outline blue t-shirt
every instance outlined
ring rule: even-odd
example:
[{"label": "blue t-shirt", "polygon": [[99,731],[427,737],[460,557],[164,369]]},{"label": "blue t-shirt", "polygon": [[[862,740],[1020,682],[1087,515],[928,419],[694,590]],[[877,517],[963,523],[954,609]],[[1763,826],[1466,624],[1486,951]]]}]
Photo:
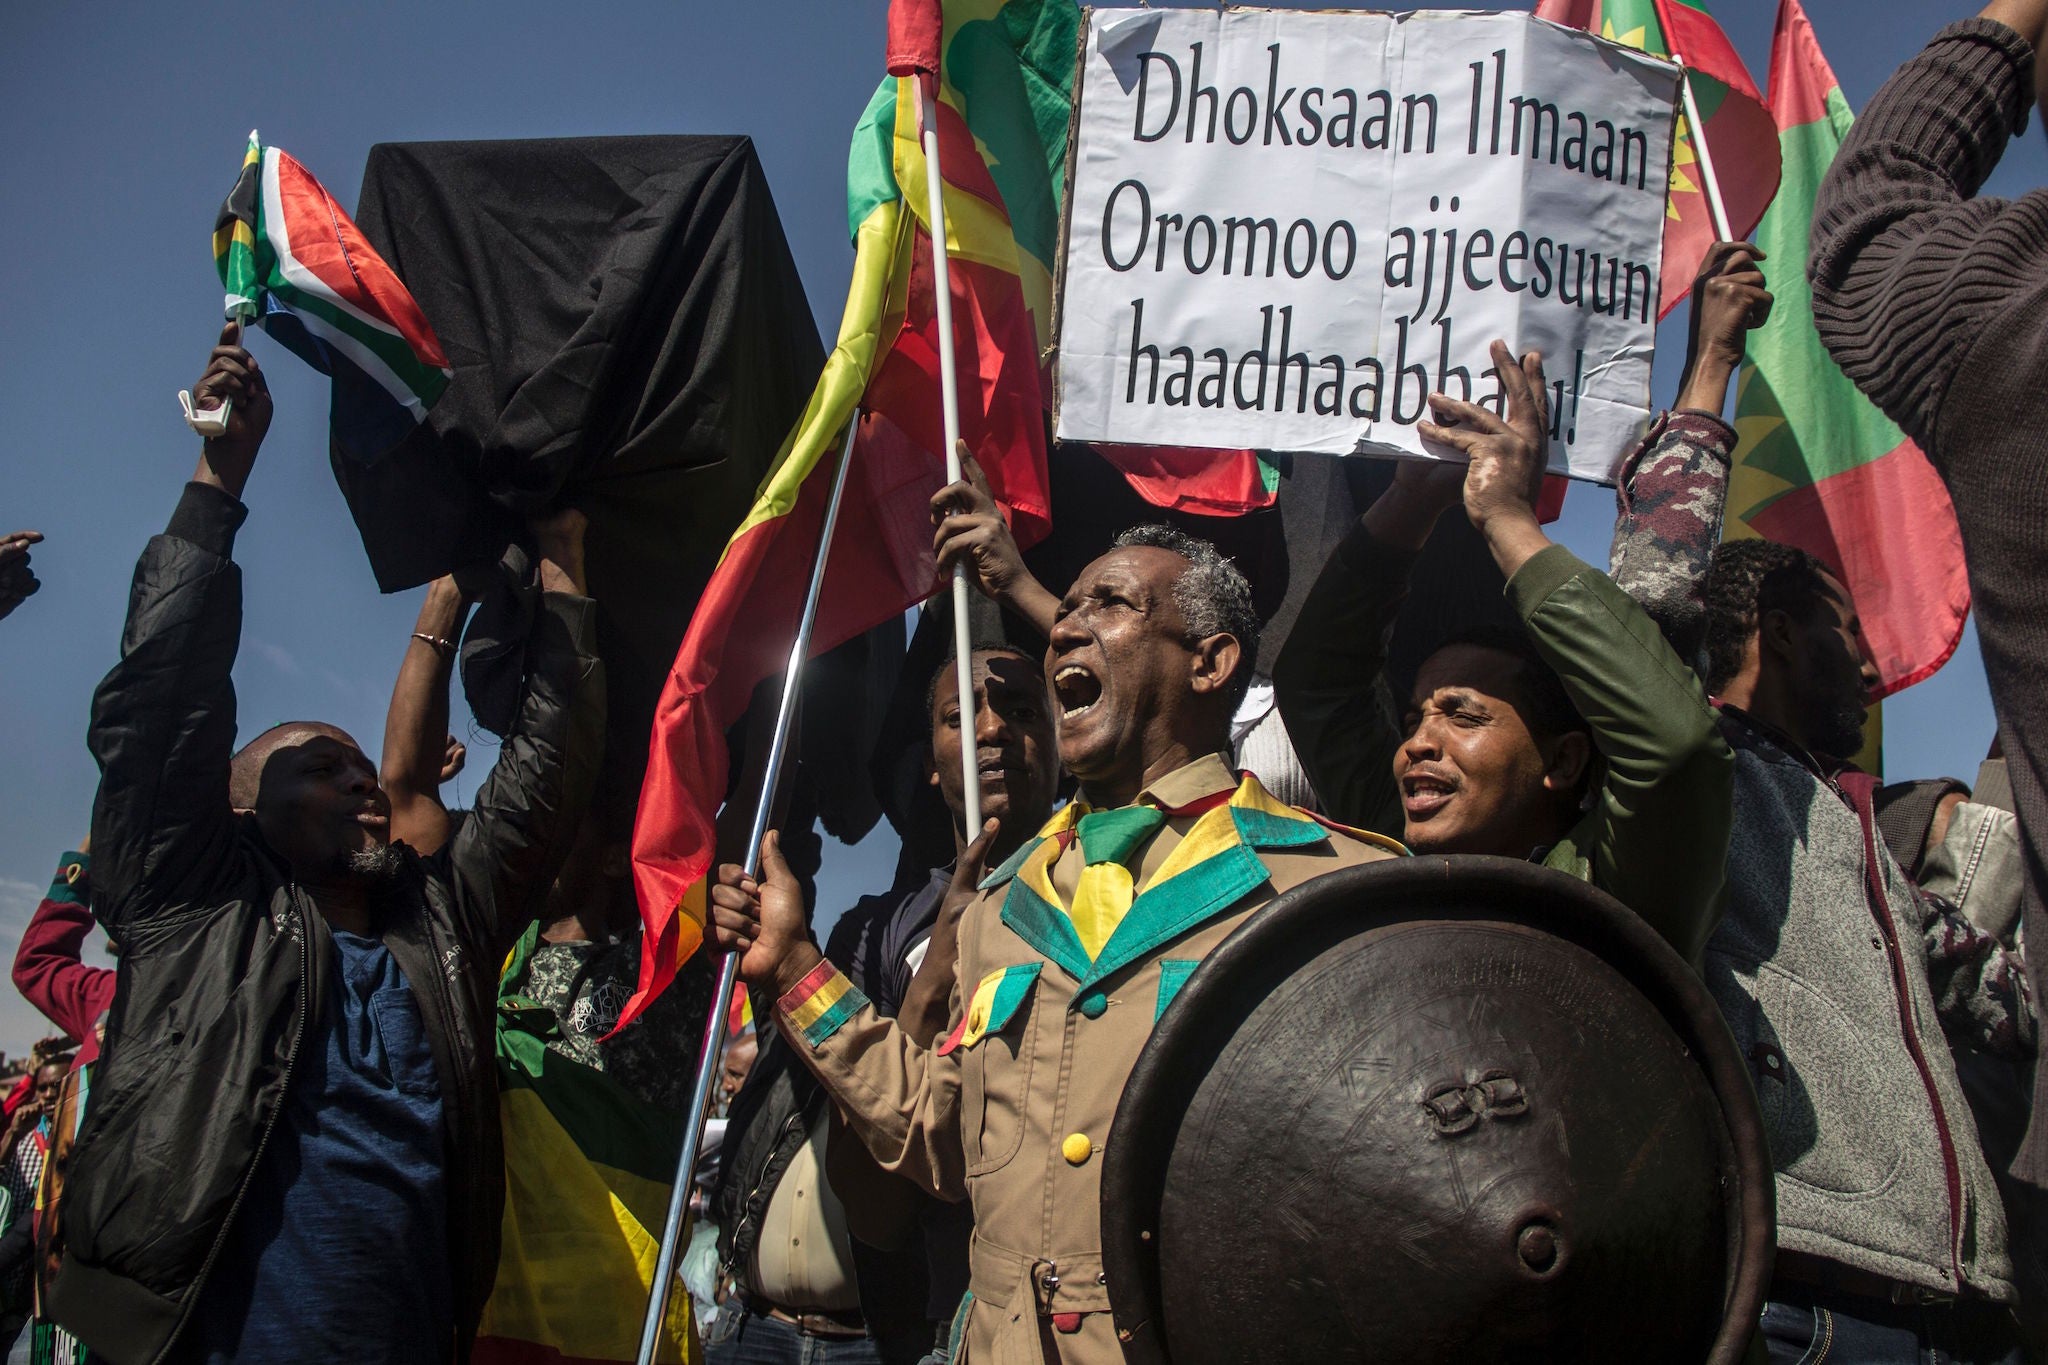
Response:
[{"label": "blue t-shirt", "polygon": [[437,1364],[448,1356],[454,1316],[447,1239],[443,1102],[418,1003],[393,957],[380,941],[334,930],[334,989],[303,1042],[285,1109],[218,1259],[191,1330],[191,1358],[259,1365],[321,1359]]}]

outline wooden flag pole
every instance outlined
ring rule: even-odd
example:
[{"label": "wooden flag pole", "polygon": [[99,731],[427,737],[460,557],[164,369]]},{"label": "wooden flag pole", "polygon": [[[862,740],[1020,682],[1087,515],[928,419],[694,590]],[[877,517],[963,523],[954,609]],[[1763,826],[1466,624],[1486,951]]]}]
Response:
[{"label": "wooden flag pole", "polygon": [[[920,126],[927,171],[927,192],[941,376],[941,394],[947,483],[958,482],[963,475],[958,450],[960,427],[955,347],[937,113],[937,79],[934,73],[920,72],[917,76],[921,101]],[[966,563],[955,561],[952,586],[956,682],[963,714],[974,714],[971,659],[970,616],[971,589]],[[977,750],[971,741],[961,746],[965,831],[969,841],[978,836],[982,826]]]},{"label": "wooden flag pole", "polygon": [[[736,989],[739,954],[724,956],[710,1014],[706,1022],[672,1190],[666,1215],[637,1358],[638,1365],[654,1365],[673,1284],[676,1252],[708,1113],[713,1078],[719,1075],[730,1007]],[[858,408],[849,421],[824,516],[816,558],[786,668],[767,757],[762,787],[743,857],[749,878],[759,878],[760,851],[787,753],[795,704],[813,633],[826,570],[858,428]]]}]

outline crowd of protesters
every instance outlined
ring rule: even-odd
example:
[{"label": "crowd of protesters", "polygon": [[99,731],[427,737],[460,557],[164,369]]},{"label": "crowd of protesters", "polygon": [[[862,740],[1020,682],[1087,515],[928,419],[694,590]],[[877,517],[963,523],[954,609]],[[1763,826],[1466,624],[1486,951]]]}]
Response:
[{"label": "crowd of protesters", "polygon": [[[1280,893],[1332,870],[1417,853],[1525,858],[1598,887],[1649,925],[1705,980],[1752,1075],[1776,1176],[1777,1257],[1757,1349],[1771,1360],[2008,1362],[2048,1341],[2048,1125],[2032,1124],[2038,1020],[2023,953],[2048,907],[2048,419],[2048,190],[2007,202],[1973,197],[2033,103],[2048,0],[2002,0],[1944,31],[1870,103],[1828,179],[1814,223],[1814,319],[1845,371],[1927,451],[1957,507],[1999,732],[1976,778],[1881,783],[1855,765],[1876,680],[1843,579],[1805,551],[1756,539],[1719,543],[1735,433],[1722,417],[1747,335],[1773,307],[1754,246],[1719,243],[1694,286],[1692,347],[1678,398],[1625,462],[1606,570],[1553,543],[1537,514],[1549,423],[1542,357],[1495,344],[1501,410],[1434,395],[1424,433],[1460,458],[1404,464],[1327,561],[1277,656],[1256,753],[1244,740],[1260,627],[1246,575],[1206,541],[1167,526],[1135,526],[1065,585],[1034,578],[976,469],[932,498],[935,557],[1028,627],[1024,638],[977,640],[966,692],[951,663],[924,679],[923,773],[951,820],[951,855],[851,904],[825,905],[771,831],[758,851],[724,848],[706,907],[709,949],[737,954],[744,993],[694,1199],[681,1348],[712,1362],[1119,1360],[1099,1231],[1103,1148],[1129,1071],[1193,966]],[[473,589],[460,574],[430,586],[395,682],[379,764],[340,728],[303,720],[239,738],[231,674],[241,630],[243,492],[272,416],[267,381],[231,324],[194,390],[231,413],[137,568],[118,660],[93,697],[88,743],[102,775],[89,826],[22,935],[13,982],[55,1029],[6,1099],[0,1154],[0,1344],[33,1361],[442,1361],[490,1357],[488,1324],[565,1292],[536,1259],[565,1157],[503,1114],[503,1067],[569,1068],[618,1113],[684,1116],[714,981],[714,950],[696,954],[650,1010],[617,1028],[643,951],[628,858],[633,794],[602,789],[606,694],[578,512],[533,520],[535,611],[515,724],[467,810],[439,797],[468,756],[449,732],[449,687]],[[1447,513],[1467,518],[1506,584],[1507,625],[1444,619],[1412,679],[1390,674],[1388,645],[1426,542]],[[36,591],[30,531],[0,538],[0,617]],[[962,754],[976,760],[983,826],[969,828]]]}]

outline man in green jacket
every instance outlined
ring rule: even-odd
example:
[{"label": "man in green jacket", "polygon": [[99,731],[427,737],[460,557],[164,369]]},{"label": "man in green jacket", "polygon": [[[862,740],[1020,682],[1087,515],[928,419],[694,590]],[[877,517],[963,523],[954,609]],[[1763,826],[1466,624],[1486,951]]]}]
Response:
[{"label": "man in green jacket", "polygon": [[[1282,718],[1330,817],[1390,833],[1398,820],[1404,842],[1417,853],[1481,853],[1530,858],[1592,882],[1625,903],[1694,963],[1719,915],[1731,814],[1733,759],[1700,683],[1639,606],[1603,574],[1549,540],[1534,511],[1548,447],[1549,418],[1540,356],[1514,357],[1497,341],[1492,356],[1507,396],[1506,416],[1437,393],[1423,436],[1464,452],[1468,466],[1409,463],[1333,555],[1302,608],[1273,675]],[[1455,633],[1422,663],[1405,704],[1396,705],[1384,676],[1386,641],[1407,591],[1409,573],[1438,516],[1458,499],[1500,568],[1522,629],[1485,627]]]}]

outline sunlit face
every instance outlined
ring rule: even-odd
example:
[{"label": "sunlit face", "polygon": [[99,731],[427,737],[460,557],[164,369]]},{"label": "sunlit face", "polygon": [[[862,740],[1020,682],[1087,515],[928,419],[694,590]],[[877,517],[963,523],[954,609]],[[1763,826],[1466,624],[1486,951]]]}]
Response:
[{"label": "sunlit face", "polygon": [[1502,651],[1473,644],[1454,644],[1436,651],[1419,670],[1404,719],[1404,740],[1394,755],[1393,772],[1404,805],[1404,840],[1414,852],[1490,854],[1522,858],[1561,834],[1560,816],[1570,799],[1558,789],[1576,782],[1579,769],[1540,742],[1521,710],[1516,674],[1520,662]]},{"label": "sunlit face", "polygon": [[1188,565],[1181,555],[1152,545],[1114,549],[1085,568],[1062,599],[1048,643],[1046,672],[1056,706],[1059,755],[1064,766],[1084,783],[1139,781],[1154,750],[1176,731],[1178,717],[1189,702],[1195,653],[1185,619],[1173,599],[1173,586]]}]

